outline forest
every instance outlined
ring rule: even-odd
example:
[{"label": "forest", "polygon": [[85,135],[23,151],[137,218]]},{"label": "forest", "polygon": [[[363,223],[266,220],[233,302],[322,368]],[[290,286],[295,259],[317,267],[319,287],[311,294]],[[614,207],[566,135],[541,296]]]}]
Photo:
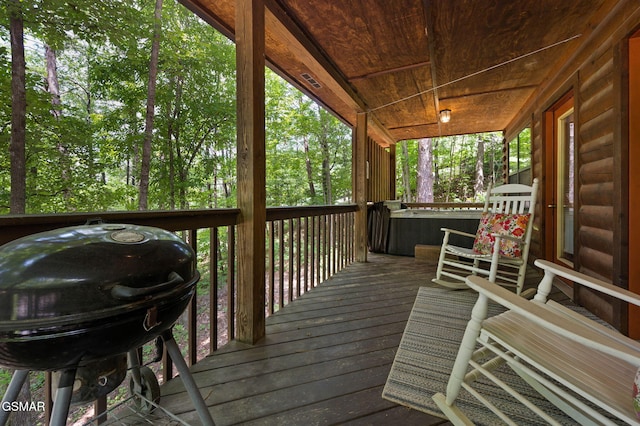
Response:
[{"label": "forest", "polygon": [[[0,33],[0,84],[4,98],[0,111],[0,213],[12,211],[10,193],[21,189],[12,181],[13,144],[24,144],[24,208],[17,207],[14,212],[42,213],[113,210],[211,208],[235,206],[235,53],[234,44],[175,1],[155,2],[146,1],[126,2],[107,0],[79,3],[81,8],[62,0],[20,2],[4,1],[3,12],[19,6],[24,30],[26,124],[22,142],[12,133],[12,52],[9,13],[3,13]],[[266,71],[266,132],[269,206],[316,204],[331,204],[350,195],[350,129],[274,73]],[[154,40],[158,40],[155,66],[153,60]],[[151,94],[149,81],[156,81]],[[155,78],[149,75],[156,66]]]},{"label": "forest", "polygon": [[[0,214],[153,209],[161,210],[230,207],[235,206],[235,44],[174,0],[136,1],[103,0],[72,3],[61,0],[3,0],[0,17],[0,84],[3,101],[0,107]],[[267,206],[317,205],[351,201],[351,128],[267,68],[266,89]],[[478,185],[477,155],[483,156],[484,176],[493,176],[500,167],[502,137],[498,133],[434,139],[429,152],[418,147],[426,141],[403,141],[398,149],[398,197],[406,201],[461,200],[473,199]],[[24,82],[22,95],[11,77],[22,71]],[[15,57],[22,48],[24,57],[23,68]],[[432,173],[417,172],[427,164],[431,164]],[[13,127],[22,113],[23,127]],[[9,36],[20,29],[23,38]]]}]

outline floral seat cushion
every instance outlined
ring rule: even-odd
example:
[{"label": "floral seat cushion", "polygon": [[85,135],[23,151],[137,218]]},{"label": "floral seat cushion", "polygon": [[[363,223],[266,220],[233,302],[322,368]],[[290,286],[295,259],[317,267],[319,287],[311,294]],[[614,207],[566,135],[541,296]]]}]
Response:
[{"label": "floral seat cushion", "polygon": [[[519,238],[524,238],[531,214],[517,214],[489,213],[487,212],[482,214],[472,249],[477,253],[482,254],[492,254],[495,238],[490,234],[495,234],[506,235]],[[513,258],[517,258],[522,256],[522,248],[520,243],[502,238],[500,246],[500,255]]]}]

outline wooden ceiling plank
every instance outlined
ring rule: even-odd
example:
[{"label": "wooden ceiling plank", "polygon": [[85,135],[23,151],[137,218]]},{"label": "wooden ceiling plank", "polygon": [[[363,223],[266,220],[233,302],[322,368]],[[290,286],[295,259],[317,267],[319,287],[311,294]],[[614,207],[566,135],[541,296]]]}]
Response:
[{"label": "wooden ceiling plank", "polygon": [[503,92],[509,92],[521,90],[534,90],[538,88],[538,85],[523,85],[519,86],[492,90],[477,92],[470,93],[466,93],[459,95],[455,95],[444,97],[440,97],[440,101],[444,101],[451,100],[468,98],[472,97],[489,95],[494,94],[499,94]]},{"label": "wooden ceiling plank", "polygon": [[426,67],[431,65],[431,61],[424,61],[417,63],[388,69],[364,75],[356,76],[348,78],[349,81],[352,82],[360,80],[373,78],[403,71],[412,70],[412,69]]},{"label": "wooden ceiling plank", "polygon": [[[344,121],[354,126],[357,111],[371,111],[369,133],[382,145],[405,139],[459,133],[465,134],[508,125],[513,120],[518,120],[524,106],[537,102],[546,92],[542,87],[557,86],[554,82],[566,78],[563,63],[581,54],[580,49],[615,6],[630,1],[594,0],[515,2],[504,0],[488,3],[477,0],[444,1],[422,0],[351,0],[347,2],[309,2],[305,0],[266,0],[267,36],[272,44],[265,52],[270,67]],[[179,0],[233,40],[235,0]],[[582,38],[516,62],[505,64],[511,60],[580,33]],[[442,106],[453,110],[452,122],[441,124],[436,117]],[[299,74],[307,72],[324,86],[320,89],[311,89]],[[404,96],[411,97],[411,101],[399,102]],[[403,70],[414,75],[402,75]]]},{"label": "wooden ceiling plank", "polygon": [[[267,28],[283,38],[288,46],[311,71],[311,75],[339,98],[343,102],[355,112],[365,112],[367,108],[364,102],[355,92],[341,73],[324,55],[318,48],[300,29],[287,13],[273,0],[265,0],[266,7],[265,16]],[[375,135],[374,139],[383,146],[388,146],[397,142],[381,124],[379,120],[373,119],[371,125],[371,130]]]}]

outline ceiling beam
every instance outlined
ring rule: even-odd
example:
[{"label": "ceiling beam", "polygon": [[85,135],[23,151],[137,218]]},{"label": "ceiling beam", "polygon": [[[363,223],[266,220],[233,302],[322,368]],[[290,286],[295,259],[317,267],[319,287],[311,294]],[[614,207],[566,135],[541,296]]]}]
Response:
[{"label": "ceiling beam", "polygon": [[346,80],[338,70],[300,28],[290,15],[285,12],[275,0],[265,0],[267,10],[265,16],[268,29],[276,34],[282,42],[286,44],[290,50],[298,55],[298,59],[309,68],[313,76],[327,88],[336,94],[344,102],[352,108],[361,112],[366,110],[364,102],[356,94]]},{"label": "ceiling beam", "polygon": [[429,50],[429,56],[431,68],[433,95],[435,116],[437,120],[438,126],[440,126],[439,114],[440,108],[439,103],[437,73],[436,63],[434,59],[435,57],[435,48],[433,40],[434,33],[433,21],[433,17],[431,5],[431,0],[423,0],[426,28],[425,28]]},{"label": "ceiling beam", "polygon": [[234,29],[229,26],[222,18],[216,15],[208,8],[203,6],[199,0],[177,0],[185,7],[193,12],[199,17],[228,38],[235,42],[235,38]]}]

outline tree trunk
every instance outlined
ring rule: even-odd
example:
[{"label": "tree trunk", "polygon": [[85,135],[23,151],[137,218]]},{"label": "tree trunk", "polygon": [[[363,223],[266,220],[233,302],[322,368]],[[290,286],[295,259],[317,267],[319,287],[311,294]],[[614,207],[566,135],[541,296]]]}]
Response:
[{"label": "tree trunk", "polygon": [[402,153],[402,179],[404,191],[403,192],[403,201],[408,202],[412,202],[413,199],[411,191],[409,169],[408,155],[408,151],[407,140],[401,141]]},{"label": "tree trunk", "polygon": [[179,133],[180,135],[179,122],[180,109],[182,94],[182,88],[183,86],[181,77],[177,79],[173,78],[171,83],[175,90],[175,96],[173,108],[170,114],[167,111],[167,134],[169,158],[169,179],[170,209],[174,211],[176,204],[176,190],[175,185],[176,167],[175,154],[177,153],[180,158],[180,146]]},{"label": "tree trunk", "polygon": [[324,204],[330,205],[333,203],[332,184],[331,180],[330,159],[330,155],[329,148],[328,144],[326,140],[326,133],[321,135],[321,141],[320,141],[322,156],[322,180],[324,199]]},{"label": "tree trunk", "polygon": [[[10,18],[10,39],[12,55],[12,78],[11,82],[12,110],[11,135],[10,141],[11,181],[10,214],[24,214],[26,207],[26,157],[25,153],[26,137],[26,85],[25,81],[26,69],[24,50],[24,27],[20,0],[12,0],[7,6]],[[26,411],[14,413],[13,422],[18,425],[25,424],[34,424],[33,412]],[[27,378],[18,397],[19,401],[31,401],[29,378]],[[20,418],[15,418],[15,415],[20,415]]]},{"label": "tree trunk", "polygon": [[149,64],[149,74],[148,89],[142,157],[139,187],[139,210],[148,210],[148,193],[153,132],[156,84],[158,69],[158,61],[161,31],[161,22],[162,0],[156,0],[154,12],[154,26],[151,56]]},{"label": "tree trunk", "polygon": [[[45,44],[46,79],[47,81],[47,91],[51,96],[51,101],[52,107],[51,112],[56,121],[62,117],[60,91],[57,70],[57,65],[56,52],[47,44]],[[69,207],[68,202],[72,194],[72,189],[70,183],[70,179],[71,173],[68,158],[68,147],[62,141],[62,135],[58,135],[58,140],[56,147],[60,156],[59,161],[63,198],[65,202],[65,207]]]},{"label": "tree trunk", "polygon": [[313,181],[313,176],[311,160],[309,156],[309,143],[307,138],[305,135],[304,140],[304,144],[305,158],[307,177],[311,199],[315,199],[316,193]]},{"label": "tree trunk", "polygon": [[59,84],[57,70],[56,52],[49,45],[45,44],[46,77],[47,83],[47,92],[51,94],[52,114],[58,120],[61,116],[61,102]]},{"label": "tree trunk", "polygon": [[452,186],[455,179],[454,173],[455,165],[454,152],[455,154],[455,145],[457,140],[457,136],[453,136],[451,139],[449,157],[450,166],[449,167],[450,172],[449,177],[449,182],[448,187],[446,193],[445,202],[449,202],[450,198],[452,194]]},{"label": "tree trunk", "polygon": [[[440,179],[438,163],[439,162],[435,161],[433,163],[434,181],[434,185],[438,185],[440,183]],[[440,144],[440,140],[438,137],[433,143],[433,148],[436,152],[438,150],[439,142]]]},{"label": "tree trunk", "polygon": [[478,201],[478,197],[484,190],[484,172],[483,168],[484,160],[484,140],[479,136],[477,144],[477,153],[475,171],[474,199]]},{"label": "tree trunk", "polygon": [[176,196],[175,191],[175,166],[174,151],[173,140],[170,133],[168,140],[169,148],[168,146],[169,156],[169,165],[168,163],[169,171],[169,189],[170,207],[173,211],[175,208],[175,200]]},{"label": "tree trunk", "polygon": [[433,202],[434,197],[433,190],[434,177],[433,170],[433,154],[432,139],[430,138],[419,139],[418,152],[418,168],[417,191],[417,202]]},{"label": "tree trunk", "polygon": [[26,139],[26,87],[25,82],[26,66],[24,50],[24,29],[22,12],[20,0],[12,0],[7,6],[10,17],[10,38],[12,57],[12,70],[11,91],[12,113],[10,147],[10,154],[11,164],[10,168],[11,182],[10,214],[24,214],[26,209],[26,157],[25,153]]}]

